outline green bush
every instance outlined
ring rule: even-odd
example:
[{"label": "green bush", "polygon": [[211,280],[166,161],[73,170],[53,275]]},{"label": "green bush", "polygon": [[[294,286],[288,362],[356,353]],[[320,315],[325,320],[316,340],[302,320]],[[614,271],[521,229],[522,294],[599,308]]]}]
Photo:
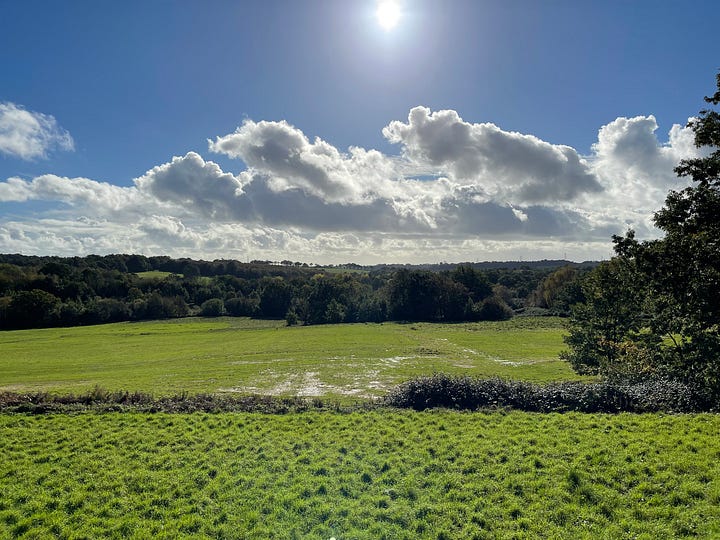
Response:
[{"label": "green bush", "polygon": [[508,320],[514,315],[512,310],[503,299],[498,296],[493,295],[482,302],[478,312],[478,320],[493,321]]},{"label": "green bush", "polygon": [[207,317],[215,317],[222,316],[225,312],[225,307],[222,299],[216,298],[212,298],[202,303],[200,310],[200,315]]},{"label": "green bush", "polygon": [[423,410],[431,408],[448,408],[470,410],[490,408],[508,408],[534,412],[565,412],[569,411],[588,412],[689,412],[710,409],[710,403],[682,382],[664,379],[648,379],[640,383],[624,383],[619,381],[595,383],[567,382],[543,385],[497,378],[484,379],[443,374],[428,376],[415,378],[399,385],[390,391],[385,399],[385,404],[396,407]]}]

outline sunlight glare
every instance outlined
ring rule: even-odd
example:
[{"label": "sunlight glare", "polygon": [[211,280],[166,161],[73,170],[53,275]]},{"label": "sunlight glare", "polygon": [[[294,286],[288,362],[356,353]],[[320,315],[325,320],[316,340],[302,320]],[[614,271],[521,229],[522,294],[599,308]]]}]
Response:
[{"label": "sunlight glare", "polygon": [[401,14],[400,6],[396,0],[381,0],[378,4],[376,14],[377,20],[381,27],[388,31],[394,28],[398,24]]}]

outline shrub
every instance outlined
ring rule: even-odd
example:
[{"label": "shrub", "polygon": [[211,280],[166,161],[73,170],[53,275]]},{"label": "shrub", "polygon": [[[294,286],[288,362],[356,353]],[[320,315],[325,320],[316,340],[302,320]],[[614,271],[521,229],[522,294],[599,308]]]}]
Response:
[{"label": "shrub", "polygon": [[481,320],[491,321],[506,320],[512,318],[513,314],[512,310],[503,299],[498,296],[494,295],[483,301],[478,313],[478,319]]},{"label": "shrub", "polygon": [[392,389],[385,398],[385,404],[396,407],[420,410],[431,408],[448,408],[473,410],[489,408],[508,408],[534,412],[563,412],[567,411],[590,412],[688,412],[711,409],[711,403],[682,382],[672,380],[656,378],[637,383],[616,381],[596,383],[567,382],[538,385],[522,381],[505,380],[498,378],[482,379],[465,376],[460,377],[443,374],[436,374],[410,380]]},{"label": "shrub", "polygon": [[237,297],[228,299],[225,302],[225,309],[229,315],[238,317],[255,315],[258,311],[259,301],[257,297]]},{"label": "shrub", "polygon": [[225,312],[225,307],[222,299],[218,298],[212,298],[202,303],[200,309],[200,315],[207,317],[215,317],[222,316]]},{"label": "shrub", "polygon": [[290,308],[288,311],[285,318],[287,326],[294,326],[298,324],[299,323],[299,319],[297,314],[294,309]]}]

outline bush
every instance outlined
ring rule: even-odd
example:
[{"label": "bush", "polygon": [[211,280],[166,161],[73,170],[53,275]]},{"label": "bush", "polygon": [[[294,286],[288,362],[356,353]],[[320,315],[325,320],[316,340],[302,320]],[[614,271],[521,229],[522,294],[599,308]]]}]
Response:
[{"label": "bush", "polygon": [[224,304],[222,299],[217,298],[213,298],[203,302],[200,308],[200,315],[207,317],[216,317],[221,316],[225,313],[225,309]]},{"label": "bush", "polygon": [[[98,298],[88,303],[84,310],[80,316],[80,320],[87,324],[96,324],[125,321],[130,319],[132,312],[130,307],[123,301],[110,298]],[[64,314],[71,308],[67,307],[61,312]]]},{"label": "bush", "polygon": [[252,316],[256,314],[259,308],[259,299],[256,297],[238,297],[225,300],[225,308],[228,314],[235,317]]},{"label": "bush", "polygon": [[595,383],[567,382],[538,385],[522,381],[505,380],[500,378],[482,379],[465,376],[461,377],[444,374],[437,374],[410,380],[392,389],[385,398],[385,404],[396,407],[423,410],[430,408],[447,408],[473,410],[489,408],[507,408],[535,412],[560,412],[573,411],[593,413],[598,412],[689,412],[711,409],[711,403],[682,382],[657,378],[638,383],[624,383],[619,381]]},{"label": "bush", "polygon": [[299,319],[297,314],[294,309],[290,308],[288,311],[285,318],[287,326],[294,326],[298,324],[299,323]]},{"label": "bush", "polygon": [[111,391],[98,386],[86,393],[57,395],[44,392],[28,393],[0,392],[0,411],[4,413],[30,413],[34,414],[67,413],[89,410],[97,411],[186,413],[201,412],[217,413],[222,412],[254,412],[270,414],[282,414],[315,410],[331,410],[337,412],[348,412],[373,408],[375,404],[363,403],[347,405],[325,400],[289,397],[250,395],[186,394],[158,397],[143,392]]},{"label": "bush", "polygon": [[478,320],[493,321],[506,320],[512,318],[513,314],[512,310],[503,299],[498,296],[494,295],[483,301],[478,313]]},{"label": "bush", "polygon": [[60,299],[52,294],[42,290],[36,289],[28,291],[21,291],[14,294],[7,305],[4,309],[4,326],[7,328],[18,329],[51,326],[57,322],[57,310],[61,304]]}]

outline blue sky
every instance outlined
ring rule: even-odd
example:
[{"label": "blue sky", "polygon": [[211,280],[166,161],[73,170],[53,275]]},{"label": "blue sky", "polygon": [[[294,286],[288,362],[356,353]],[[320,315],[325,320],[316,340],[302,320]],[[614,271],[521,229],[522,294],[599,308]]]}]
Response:
[{"label": "blue sky", "polygon": [[720,64],[720,38],[714,24],[714,1],[401,1],[398,25],[387,31],[376,21],[376,0],[119,2],[0,1],[0,252],[66,255],[121,252],[216,258],[304,260],[310,262],[421,262],[558,257],[580,260],[609,256],[611,235],[633,226],[641,237],[652,237],[651,212],[661,206],[668,189],[682,186],[671,173],[674,162],[697,152],[684,123],[702,107]]}]

